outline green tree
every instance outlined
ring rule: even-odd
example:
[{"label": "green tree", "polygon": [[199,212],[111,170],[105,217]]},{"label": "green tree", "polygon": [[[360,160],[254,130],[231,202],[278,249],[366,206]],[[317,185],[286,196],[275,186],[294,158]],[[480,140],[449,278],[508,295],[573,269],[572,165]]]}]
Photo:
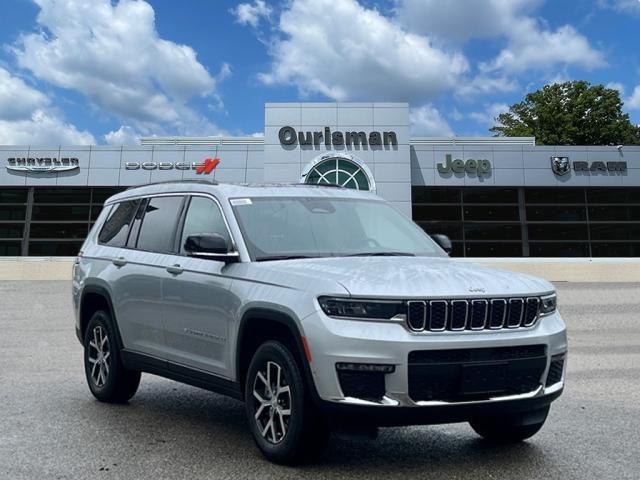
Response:
[{"label": "green tree", "polygon": [[602,85],[593,85],[585,81],[572,81],[559,84],[547,85],[535,92],[527,94],[524,101],[512,105],[507,112],[500,114],[496,119],[496,125],[489,129],[498,136],[535,136],[537,145],[583,145],[640,144],[640,128],[630,122],[629,115],[622,112],[623,103],[620,97],[618,90],[607,88]]}]

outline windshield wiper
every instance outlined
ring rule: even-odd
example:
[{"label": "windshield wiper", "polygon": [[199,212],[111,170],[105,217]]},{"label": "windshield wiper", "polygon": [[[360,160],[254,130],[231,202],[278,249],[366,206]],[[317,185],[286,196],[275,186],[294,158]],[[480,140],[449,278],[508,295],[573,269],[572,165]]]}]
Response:
[{"label": "windshield wiper", "polygon": [[377,256],[415,256],[415,254],[407,252],[385,251],[381,252],[365,252],[353,254],[345,255],[350,257],[354,257]]},{"label": "windshield wiper", "polygon": [[255,261],[271,261],[284,260],[301,259],[314,258],[318,258],[318,256],[306,255],[271,255],[269,256],[264,256],[256,257]]}]

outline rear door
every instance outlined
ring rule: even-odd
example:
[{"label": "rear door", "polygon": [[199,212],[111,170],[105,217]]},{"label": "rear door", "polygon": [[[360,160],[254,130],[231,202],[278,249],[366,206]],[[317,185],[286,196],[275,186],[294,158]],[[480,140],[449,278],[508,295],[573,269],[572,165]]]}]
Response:
[{"label": "rear door", "polygon": [[118,308],[125,323],[122,327],[125,347],[131,350],[161,358],[165,356],[166,342],[162,319],[162,283],[166,273],[165,266],[168,260],[174,253],[173,248],[177,225],[183,208],[184,196],[178,195],[166,195],[146,198],[141,202],[131,228],[127,245],[123,251],[127,261],[125,266],[121,268],[122,275],[117,285],[119,302]]},{"label": "rear door", "polygon": [[176,246],[179,251],[166,265],[170,271],[166,273],[163,288],[163,311],[168,351],[168,359],[176,363],[220,376],[229,377],[230,357],[228,334],[233,317],[232,312],[237,308],[239,301],[230,293],[231,275],[236,265],[208,259],[202,259],[186,256],[183,246],[186,239],[190,234],[201,233],[217,233],[227,238],[229,245],[233,245],[233,241],[218,203],[213,197],[194,195],[189,199],[180,234]]}]

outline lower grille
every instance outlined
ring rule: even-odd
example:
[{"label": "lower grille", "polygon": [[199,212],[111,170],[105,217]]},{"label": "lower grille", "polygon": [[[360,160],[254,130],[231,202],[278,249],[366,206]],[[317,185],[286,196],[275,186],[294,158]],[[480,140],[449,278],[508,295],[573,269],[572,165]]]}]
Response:
[{"label": "lower grille", "polygon": [[563,373],[565,358],[565,354],[560,355],[554,355],[551,359],[549,370],[546,381],[545,386],[548,387],[555,384],[561,382]]},{"label": "lower grille", "polygon": [[540,386],[542,376],[546,367],[546,347],[542,345],[529,345],[531,346],[422,351],[415,351],[409,353],[408,373],[409,395],[414,401],[463,401],[485,399],[492,397],[527,393],[535,390]]},{"label": "lower grille", "polygon": [[384,373],[378,372],[364,372],[338,371],[338,377],[342,391],[344,396],[357,398],[365,400],[378,401],[382,399],[385,393],[385,380]]}]

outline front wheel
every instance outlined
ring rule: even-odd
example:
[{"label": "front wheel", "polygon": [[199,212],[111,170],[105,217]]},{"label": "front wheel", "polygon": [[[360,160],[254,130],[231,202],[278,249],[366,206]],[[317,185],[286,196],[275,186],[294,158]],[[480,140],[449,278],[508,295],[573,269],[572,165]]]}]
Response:
[{"label": "front wheel", "polygon": [[497,443],[513,443],[525,440],[533,436],[541,429],[545,422],[549,411],[549,406],[544,409],[521,416],[513,417],[483,417],[475,419],[469,422],[475,432],[485,439]]},{"label": "front wheel", "polygon": [[294,464],[311,460],[322,453],[329,436],[329,431],[309,399],[299,367],[293,355],[284,344],[274,341],[269,341],[262,344],[255,353],[249,367],[245,388],[245,396],[246,412],[253,437],[257,445],[267,459],[277,463]]}]

